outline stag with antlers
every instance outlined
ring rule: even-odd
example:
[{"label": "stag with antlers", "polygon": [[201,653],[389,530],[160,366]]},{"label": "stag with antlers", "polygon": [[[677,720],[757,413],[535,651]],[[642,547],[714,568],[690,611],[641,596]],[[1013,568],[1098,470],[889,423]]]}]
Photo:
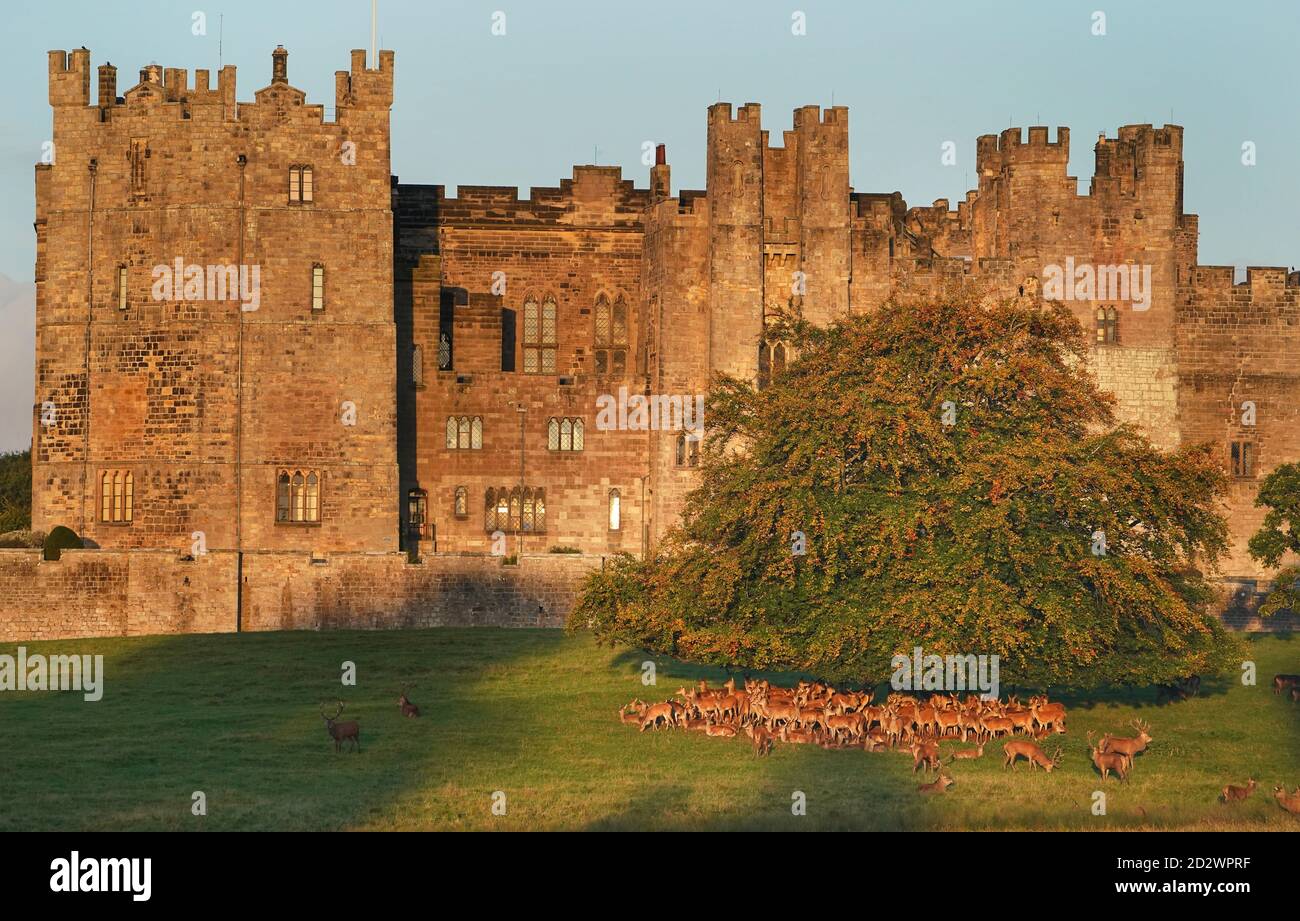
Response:
[{"label": "stag with antlers", "polygon": [[409,685],[403,684],[398,701],[400,711],[402,716],[412,718],[420,716],[420,711],[417,705],[411,702],[407,695],[407,690]]},{"label": "stag with antlers", "polygon": [[1138,733],[1137,738],[1124,738],[1116,737],[1108,733],[1103,736],[1098,745],[1098,751],[1103,752],[1114,752],[1122,755],[1127,759],[1130,770],[1135,756],[1146,750],[1149,744],[1153,740],[1149,732],[1149,726],[1145,721],[1135,720],[1130,724]]},{"label": "stag with antlers", "polygon": [[321,703],[321,715],[324,720],[327,733],[333,740],[336,753],[340,751],[342,743],[349,741],[353,743],[355,751],[359,753],[359,724],[355,720],[345,721],[339,721],[338,718],[344,710],[344,703],[338,700],[336,712],[332,715],[327,715],[324,710],[325,705]]}]

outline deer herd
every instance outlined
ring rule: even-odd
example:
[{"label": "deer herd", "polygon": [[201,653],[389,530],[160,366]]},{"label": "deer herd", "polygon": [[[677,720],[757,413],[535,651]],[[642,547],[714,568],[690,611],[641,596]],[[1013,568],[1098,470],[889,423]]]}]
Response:
[{"label": "deer herd", "polygon": [[[1061,763],[1062,747],[1057,746],[1049,757],[1041,745],[1049,737],[1066,732],[1066,707],[1044,695],[1031,696],[1024,704],[1014,694],[1005,700],[986,700],[974,694],[935,693],[925,698],[896,692],[877,704],[872,691],[841,691],[820,682],[800,681],[796,687],[778,687],[765,680],[745,680],[739,689],[734,678],[713,689],[702,679],[695,688],[680,687],[673,699],[651,704],[635,699],[617,711],[620,721],[644,731],[676,728],[720,738],[749,737],[755,757],[769,754],[777,743],[816,745],[825,749],[859,749],[869,752],[895,751],[912,755],[913,771],[936,777],[916,788],[922,795],[941,794],[955,782],[944,768],[954,762],[983,758],[986,744],[1001,742],[1004,769],[1016,770],[1022,758],[1033,771],[1041,767],[1048,774]],[[1090,762],[1103,781],[1112,775],[1119,781],[1127,782],[1137,760],[1154,742],[1148,722],[1133,720],[1134,736],[1087,733]],[[1272,690],[1300,701],[1300,675],[1277,675]],[[1288,795],[1283,787],[1274,787],[1274,796],[1282,809],[1300,816],[1300,788]],[[1226,803],[1247,799],[1257,784],[1251,778],[1247,787],[1227,785],[1219,797]],[[1173,686],[1181,700],[1199,693],[1200,679],[1194,676]],[[956,742],[964,745],[942,759],[941,742]]]}]

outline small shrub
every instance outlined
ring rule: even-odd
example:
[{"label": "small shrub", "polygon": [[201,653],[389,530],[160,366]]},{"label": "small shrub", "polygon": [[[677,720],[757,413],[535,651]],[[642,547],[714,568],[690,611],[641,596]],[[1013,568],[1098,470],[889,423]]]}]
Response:
[{"label": "small shrub", "polygon": [[0,549],[38,549],[42,547],[46,536],[44,532],[21,529],[9,531],[5,533],[0,533]]},{"label": "small shrub", "polygon": [[579,554],[582,552],[579,548],[568,546],[557,545],[550,548],[549,552],[553,554]]},{"label": "small shrub", "polygon": [[72,529],[62,526],[55,526],[45,538],[43,544],[44,551],[43,558],[48,561],[56,561],[60,559],[62,550],[69,549],[80,549],[84,547],[84,541]]}]

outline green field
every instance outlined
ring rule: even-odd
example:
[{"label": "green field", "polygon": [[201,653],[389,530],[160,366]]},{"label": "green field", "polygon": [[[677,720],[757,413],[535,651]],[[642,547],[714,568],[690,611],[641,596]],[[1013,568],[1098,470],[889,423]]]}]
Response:
[{"label": "green field", "polygon": [[[1300,672],[1300,637],[1251,639],[1260,686],[1244,688],[1234,676],[1205,681],[1200,698],[1157,707],[1151,690],[1070,698],[1069,732],[1046,743],[1064,743],[1066,759],[1054,773],[1002,770],[1000,752],[948,768],[957,783],[942,797],[920,797],[907,755],[780,745],[769,758],[755,759],[747,739],[723,740],[677,730],[643,734],[616,721],[615,710],[633,697],[665,699],[684,681],[723,674],[659,658],[657,689],[641,686],[641,653],[599,648],[589,639],[551,631],[478,628],[395,632],[294,633],[113,639],[27,644],[29,653],[103,653],[106,673],[103,700],[89,704],[77,693],[0,693],[0,719],[5,741],[0,768],[0,830],[199,829],[1074,829],[1175,828],[1300,830],[1300,820],[1281,811],[1270,796],[1274,784],[1300,785],[1300,707],[1273,696],[1268,685],[1275,671]],[[1086,730],[1124,730],[1137,715],[1149,720],[1155,741],[1126,784],[1100,780],[1086,757]],[[361,726],[361,754],[335,754],[318,715],[319,701],[341,697]],[[1231,807],[1216,803],[1217,790],[1252,775],[1261,783],[1253,799]],[[402,681],[426,714],[418,720],[401,719],[395,701]],[[343,661],[357,663],[357,687],[339,686]],[[1091,814],[1092,792],[1108,792],[1108,816]],[[206,793],[208,815],[191,815],[191,793]],[[806,793],[807,815],[791,815],[792,792]],[[492,815],[493,791],[506,794],[506,816]]]}]

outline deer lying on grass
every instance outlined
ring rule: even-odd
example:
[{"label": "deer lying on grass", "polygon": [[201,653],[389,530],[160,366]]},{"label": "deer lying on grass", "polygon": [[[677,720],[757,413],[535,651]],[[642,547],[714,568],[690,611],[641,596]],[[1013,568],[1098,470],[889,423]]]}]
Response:
[{"label": "deer lying on grass", "polygon": [[344,708],[343,702],[339,700],[335,714],[327,716],[324,711],[324,704],[321,705],[321,714],[325,722],[327,733],[333,740],[336,752],[340,751],[342,742],[351,741],[354,745],[355,751],[359,752],[359,724],[355,721],[337,721]]},{"label": "deer lying on grass", "polygon": [[1108,733],[1103,736],[1098,745],[1098,750],[1102,752],[1113,752],[1125,756],[1128,762],[1128,768],[1131,769],[1135,756],[1145,751],[1149,744],[1153,740],[1149,733],[1149,726],[1145,721],[1135,720],[1130,725],[1139,732],[1137,738],[1119,738]]},{"label": "deer lying on grass", "polygon": [[945,792],[947,787],[952,785],[955,781],[945,774],[941,772],[935,781],[928,783],[918,785],[917,789],[922,795],[941,794]]},{"label": "deer lying on grass", "polygon": [[1292,674],[1279,674],[1274,676],[1272,686],[1274,695],[1281,695],[1285,689],[1294,689],[1300,685],[1300,675]]},{"label": "deer lying on grass", "polygon": [[1300,815],[1300,787],[1293,793],[1287,794],[1284,787],[1280,786],[1275,786],[1273,792],[1274,796],[1280,807],[1284,810],[1294,815]]},{"label": "deer lying on grass", "polygon": [[1254,778],[1250,778],[1246,786],[1227,785],[1222,790],[1220,796],[1221,802],[1225,803],[1244,801],[1251,795],[1256,788],[1257,782]]},{"label": "deer lying on grass", "polygon": [[619,721],[626,725],[640,725],[645,709],[647,705],[639,699],[635,699],[618,710]]},{"label": "deer lying on grass", "polygon": [[420,711],[418,707],[410,701],[407,695],[407,688],[410,686],[403,684],[401,692],[398,701],[400,711],[403,717],[420,717]]},{"label": "deer lying on grass", "polygon": [[1007,743],[1002,747],[1005,755],[1004,768],[1011,767],[1014,772],[1018,765],[1018,758],[1023,757],[1029,761],[1032,771],[1041,765],[1049,774],[1059,762],[1063,750],[1059,747],[1050,759],[1036,743],[1025,740],[1016,740]]},{"label": "deer lying on grass", "polygon": [[1115,752],[1103,752],[1092,743],[1094,733],[1088,732],[1088,738],[1089,750],[1091,761],[1101,774],[1101,778],[1105,780],[1109,773],[1115,773],[1119,781],[1126,781],[1129,769],[1129,761],[1125,756]]},{"label": "deer lying on grass", "polygon": [[968,760],[982,758],[984,753],[984,748],[986,743],[981,743],[976,749],[964,749],[953,751],[947,762],[950,763],[954,760]]}]

